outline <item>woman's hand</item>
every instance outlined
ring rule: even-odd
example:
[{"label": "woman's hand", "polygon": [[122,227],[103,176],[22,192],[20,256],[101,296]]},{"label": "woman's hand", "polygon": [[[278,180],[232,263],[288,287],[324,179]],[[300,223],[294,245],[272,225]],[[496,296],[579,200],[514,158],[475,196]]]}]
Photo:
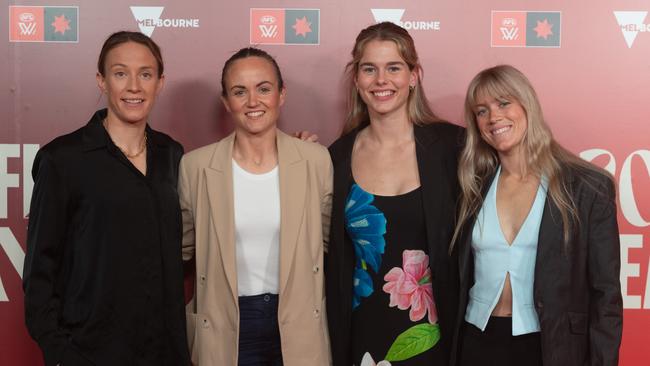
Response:
[{"label": "woman's hand", "polygon": [[318,135],[314,134],[309,131],[304,130],[302,131],[298,131],[293,133],[293,137],[299,138],[300,139],[304,141],[314,142],[318,142]]}]

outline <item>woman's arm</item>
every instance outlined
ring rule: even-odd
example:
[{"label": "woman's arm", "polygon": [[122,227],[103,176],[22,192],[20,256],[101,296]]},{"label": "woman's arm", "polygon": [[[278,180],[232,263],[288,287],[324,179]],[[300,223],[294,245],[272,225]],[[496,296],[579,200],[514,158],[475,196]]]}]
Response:
[{"label": "woman's arm", "polygon": [[182,217],[182,256],[185,261],[192,259],[195,251],[195,231],[194,218],[191,195],[191,189],[189,181],[189,174],[187,167],[187,162],[185,158],[182,158],[179,167],[178,192]]},{"label": "woman's arm", "polygon": [[45,365],[57,365],[61,360],[64,349],[68,342],[69,334],[67,330],[61,328],[59,322],[63,300],[63,289],[61,278],[66,233],[68,224],[68,191],[61,172],[56,165],[50,154],[42,150],[37,154],[32,170],[33,179],[35,183],[31,200],[27,238],[27,245],[23,276],[24,301],[26,326],[30,334],[39,345],[43,353]]},{"label": "woman's arm", "polygon": [[588,253],[588,270],[590,289],[589,337],[590,341],[590,365],[606,365],[617,366],[622,333],[623,310],[620,283],[620,247],[615,196],[615,189],[613,181],[607,180],[606,184],[596,193],[587,223],[582,223],[588,225],[589,244]]},{"label": "woman's arm", "polygon": [[332,206],[333,186],[333,169],[332,162],[326,149],[326,158],[323,164],[323,176],[322,188],[323,190],[321,204],[322,228],[324,250],[327,254],[328,248]]}]

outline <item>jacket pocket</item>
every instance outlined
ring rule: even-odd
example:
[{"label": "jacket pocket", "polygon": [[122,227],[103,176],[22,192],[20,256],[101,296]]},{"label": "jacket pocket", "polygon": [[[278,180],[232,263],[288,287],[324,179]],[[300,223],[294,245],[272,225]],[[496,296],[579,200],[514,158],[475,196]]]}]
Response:
[{"label": "jacket pocket", "polygon": [[588,316],[586,313],[582,313],[568,312],[569,324],[571,333],[576,334],[586,334],[588,329]]}]

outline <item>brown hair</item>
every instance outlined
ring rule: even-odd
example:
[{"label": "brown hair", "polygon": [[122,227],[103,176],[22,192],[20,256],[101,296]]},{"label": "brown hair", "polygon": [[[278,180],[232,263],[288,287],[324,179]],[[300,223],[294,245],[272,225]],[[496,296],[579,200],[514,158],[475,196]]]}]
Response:
[{"label": "brown hair", "polygon": [[247,47],[241,49],[231,56],[224,64],[222,71],[221,78],[222,96],[225,97],[227,96],[227,92],[225,82],[225,77],[229,69],[234,61],[250,57],[259,57],[266,60],[271,63],[274,69],[276,76],[278,80],[278,89],[281,90],[284,88],[284,84],[281,72],[279,67],[275,59],[269,54],[265,51],[258,48],[252,47]]},{"label": "brown hair", "polygon": [[148,48],[156,60],[157,64],[157,76],[160,78],[163,74],[164,70],[164,66],[161,51],[158,45],[149,37],[139,32],[127,31],[118,31],[109,36],[104,43],[100,52],[97,64],[98,72],[103,76],[105,76],[105,65],[107,56],[110,51],[121,44],[129,42],[134,42],[142,45]]},{"label": "brown hair", "polygon": [[415,71],[418,77],[418,81],[415,87],[408,96],[408,115],[411,122],[419,125],[432,123],[440,121],[431,109],[421,84],[423,77],[423,71],[421,67],[413,39],[405,29],[391,22],[381,22],[368,27],[362,30],[357,37],[351,53],[353,59],[347,63],[345,71],[346,85],[348,91],[347,102],[347,115],[342,134],[346,134],[361,124],[369,123],[368,107],[361,98],[355,86],[355,82],[359,69],[359,63],[363,55],[366,45],[373,40],[385,41],[391,41],[395,43],[401,58],[406,62],[410,71]]}]

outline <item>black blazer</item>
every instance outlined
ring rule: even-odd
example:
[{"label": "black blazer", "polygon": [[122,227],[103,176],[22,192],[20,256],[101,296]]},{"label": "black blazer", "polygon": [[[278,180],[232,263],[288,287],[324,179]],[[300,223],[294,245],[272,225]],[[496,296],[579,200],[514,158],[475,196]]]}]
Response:
[{"label": "black blazer", "polygon": [[[457,177],[457,162],[462,143],[464,128],[447,123],[436,123],[425,126],[415,126],[414,130],[418,168],[422,190],[430,263],[432,271],[433,293],[437,308],[441,333],[441,339],[436,347],[442,347],[447,353],[451,348],[454,322],[456,318],[458,288],[457,259],[450,260],[448,250],[454,222],[455,208],[459,191]],[[325,265],[327,305],[327,311],[333,366],[352,366],[351,345],[351,329],[353,278],[355,255],[344,228],[344,205],[352,182],[351,157],[355,138],[363,126],[340,138],[329,147],[334,167],[334,185],[330,240]]]},{"label": "black blazer", "polygon": [[[570,194],[577,207],[579,218],[579,229],[572,229],[569,243],[565,246],[563,236],[563,226],[559,210],[548,197],[545,204],[539,234],[535,268],[534,291],[534,303],[540,321],[542,354],[544,366],[617,366],[622,332],[622,320],[623,312],[620,285],[620,245],[616,214],[615,187],[612,181],[604,175],[583,168],[565,167],[563,177],[569,182]],[[456,342],[460,346],[461,328],[468,300],[468,292],[474,281],[471,236],[475,218],[465,228],[458,243],[461,290]],[[490,185],[486,184],[484,195]]]},{"label": "black blazer", "polygon": [[43,147],[36,156],[32,172],[35,183],[30,210],[23,280],[26,324],[30,334],[38,343],[43,353],[45,365],[188,365],[189,361],[186,339],[181,250],[181,220],[176,186],[179,161],[183,151],[180,145],[166,135],[147,128],[147,176],[141,174],[115,146],[102,125],[107,110],[101,110],[94,115],[87,125],[72,133],[57,138]]}]

